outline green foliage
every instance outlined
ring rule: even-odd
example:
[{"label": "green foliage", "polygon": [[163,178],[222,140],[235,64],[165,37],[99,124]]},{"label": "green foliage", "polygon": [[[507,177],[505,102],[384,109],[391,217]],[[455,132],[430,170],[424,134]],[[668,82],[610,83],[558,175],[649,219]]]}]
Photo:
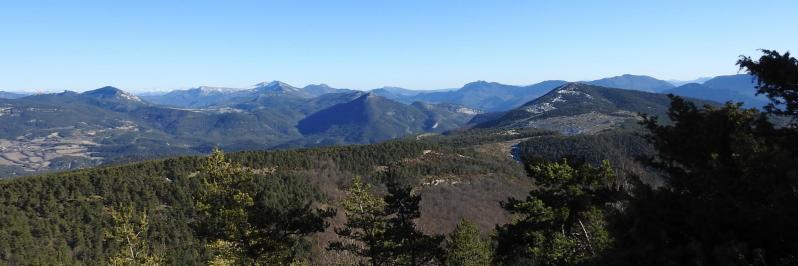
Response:
[{"label": "green foliage", "polygon": [[330,243],[328,249],[335,251],[346,251],[365,258],[370,265],[427,265],[440,259],[442,252],[440,246],[443,236],[427,236],[416,227],[414,220],[420,217],[419,205],[420,197],[412,194],[412,188],[402,186],[396,183],[388,183],[388,190],[389,194],[382,198],[377,197],[370,192],[370,186],[364,185],[358,176],[348,190],[348,196],[343,204],[348,219],[344,227],[335,230],[338,235],[347,241],[338,241]]},{"label": "green foliage", "polygon": [[625,131],[617,130],[591,135],[576,135],[572,136],[554,135],[531,138],[520,143],[519,152],[521,159],[529,165],[533,165],[538,162],[557,161],[564,159],[576,164],[585,163],[599,167],[605,159],[609,161],[620,178],[632,178],[636,177],[651,185],[661,185],[663,181],[659,172],[655,169],[647,166],[644,161],[655,154],[655,149],[645,138],[642,131]]},{"label": "green foliage", "polygon": [[371,191],[371,186],[363,183],[360,177],[355,177],[347,191],[347,196],[342,204],[344,209],[347,220],[343,228],[336,228],[335,231],[340,237],[346,240],[331,242],[328,248],[329,250],[350,252],[358,256],[366,258],[371,265],[385,265],[388,261],[388,253],[390,246],[386,239],[387,237],[386,232],[388,227],[388,223],[384,211],[385,203],[382,198],[375,196]]},{"label": "green foliage", "polygon": [[219,149],[215,149],[201,169],[203,174],[202,187],[199,191],[196,208],[199,218],[200,231],[209,231],[208,237],[211,241],[210,246],[217,254],[213,260],[230,259],[234,262],[241,264],[261,260],[258,256],[250,257],[250,252],[259,240],[254,238],[255,230],[248,220],[248,209],[254,206],[253,191],[253,175],[238,165],[229,162],[224,158],[224,154]]},{"label": "green foliage", "polygon": [[145,237],[149,227],[149,218],[146,211],[139,213],[131,206],[126,207],[120,207],[119,210],[113,208],[108,209],[114,225],[113,230],[107,233],[108,237],[120,244],[120,249],[110,259],[108,264],[117,266],[138,265],[146,265],[148,266],[161,265],[165,262],[162,254],[157,254],[156,249],[151,246],[149,242]]},{"label": "green foliage", "polygon": [[615,176],[608,162],[604,162],[600,168],[595,168],[588,165],[573,167],[564,159],[562,162],[545,163],[529,167],[531,177],[535,179],[538,186],[538,191],[532,191],[526,199],[520,200],[512,198],[501,204],[505,209],[519,216],[517,220],[509,224],[497,227],[497,236],[498,244],[495,258],[497,262],[507,264],[519,263],[527,259],[527,263],[535,265],[576,265],[588,263],[600,257],[610,245],[612,241],[607,229],[607,216],[615,211],[606,204],[617,201],[620,193],[613,185]]},{"label": "green foliage", "polygon": [[485,266],[490,265],[492,257],[492,252],[489,241],[482,239],[478,227],[468,220],[462,219],[453,232],[449,235],[449,239],[447,243],[446,257],[444,265],[449,266]]},{"label": "green foliage", "polygon": [[262,176],[257,179],[255,174],[239,165],[227,161],[220,149],[215,149],[202,169],[203,182],[197,198],[198,232],[210,240],[210,247],[216,254],[214,262],[231,261],[237,264],[288,264],[300,256],[304,249],[303,242],[309,234],[323,231],[327,225],[324,219],[334,216],[332,210],[315,210],[310,207],[311,203],[300,195],[292,195],[289,190],[264,185],[275,185],[257,181],[276,177],[270,176]]},{"label": "green foliage", "polygon": [[[51,265],[104,264],[119,250],[118,243],[105,239],[103,232],[112,229],[105,207],[122,202],[132,204],[136,210],[148,210],[150,220],[146,238],[169,252],[164,253],[165,264],[193,265],[204,264],[210,259],[206,238],[198,236],[196,205],[203,179],[202,168],[207,162],[207,157],[176,157],[168,159],[140,162],[4,180],[0,180],[0,247],[0,264],[38,264]],[[251,194],[257,210],[282,210],[279,215],[263,214],[263,217],[277,217],[289,221],[280,224],[292,224],[291,219],[302,220],[302,215],[288,215],[288,209],[301,210],[308,203],[315,207],[327,205],[327,195],[338,193],[337,188],[356,175],[368,176],[375,180],[386,180],[389,174],[419,185],[429,177],[480,178],[458,186],[436,186],[421,203],[438,214],[423,220],[425,228],[434,228],[435,232],[448,232],[464,212],[483,228],[506,219],[496,201],[512,195],[522,195],[527,180],[511,178],[523,175],[523,169],[505,156],[499,158],[474,151],[467,147],[460,148],[425,140],[417,141],[408,139],[373,144],[290,150],[254,151],[225,154],[225,161],[242,166],[255,174],[252,182],[260,193]],[[294,250],[302,257],[308,257],[308,241],[300,241],[300,247]],[[261,207],[257,206],[275,206],[281,208]],[[425,155],[426,150],[435,151]],[[485,217],[482,213],[494,214]]]},{"label": "green foliage", "polygon": [[160,247],[170,249],[164,256],[165,264],[201,265],[205,257],[204,247],[187,224],[191,217],[192,201],[190,195],[190,180],[184,179],[191,164],[187,160],[171,159],[117,167],[98,168],[51,175],[19,178],[0,182],[0,238],[0,264],[23,265],[35,264],[48,265],[106,264],[121,248],[119,242],[107,238],[105,232],[113,231],[114,224],[105,207],[120,203],[130,204],[137,210],[148,210],[148,229],[144,238]]}]

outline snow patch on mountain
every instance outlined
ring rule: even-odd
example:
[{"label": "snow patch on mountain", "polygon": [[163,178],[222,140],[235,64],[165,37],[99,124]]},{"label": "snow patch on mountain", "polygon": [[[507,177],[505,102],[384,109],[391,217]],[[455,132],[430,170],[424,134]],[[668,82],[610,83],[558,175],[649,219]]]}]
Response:
[{"label": "snow patch on mountain", "polygon": [[456,111],[458,113],[469,115],[476,115],[480,113],[478,110],[471,108],[463,107],[459,107],[461,108],[457,108]]},{"label": "snow patch on mountain", "polygon": [[555,106],[550,103],[546,102],[546,103],[537,104],[530,106],[524,108],[525,111],[530,113],[533,114],[539,114],[557,109]]},{"label": "snow patch on mountain", "polygon": [[124,92],[124,91],[119,94],[119,97],[123,99],[132,101],[143,102],[140,98],[127,92]]},{"label": "snow patch on mountain", "polygon": [[[563,88],[561,90],[557,91],[557,93],[563,95],[580,96],[584,96],[589,99],[593,99],[593,96],[590,95],[586,93],[574,90],[578,88],[578,85],[574,84]],[[560,98],[561,99],[559,95],[558,98]],[[557,99],[556,97],[555,100]]]},{"label": "snow patch on mountain", "polygon": [[201,95],[205,96],[213,94],[225,94],[232,93],[244,90],[244,89],[239,88],[221,87],[201,86],[197,88],[200,94]]}]

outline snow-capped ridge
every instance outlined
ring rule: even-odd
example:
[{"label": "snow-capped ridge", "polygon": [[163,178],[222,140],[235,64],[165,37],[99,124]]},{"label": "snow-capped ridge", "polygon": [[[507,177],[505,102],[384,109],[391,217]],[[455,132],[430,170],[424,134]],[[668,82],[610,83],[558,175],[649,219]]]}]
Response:
[{"label": "snow-capped ridge", "polygon": [[267,82],[263,82],[253,85],[252,89],[263,89],[271,91],[300,91],[300,89],[283,82],[274,80],[276,81]]}]

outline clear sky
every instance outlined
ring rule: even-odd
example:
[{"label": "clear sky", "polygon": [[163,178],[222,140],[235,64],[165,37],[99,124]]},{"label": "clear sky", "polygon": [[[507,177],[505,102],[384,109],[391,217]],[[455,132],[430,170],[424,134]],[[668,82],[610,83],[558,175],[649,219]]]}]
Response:
[{"label": "clear sky", "polygon": [[735,61],[739,55],[758,55],[757,48],[798,50],[798,0],[768,1],[636,1],[513,1],[507,0],[457,1],[300,1],[144,1],[5,1],[0,7],[0,90],[84,90],[111,85],[130,91],[167,90],[202,85],[244,87],[263,81],[280,80],[298,86],[314,83],[326,83],[335,87],[367,89],[389,85],[417,89],[454,88],[476,79],[523,85],[550,79],[587,80],[627,73],[649,75],[663,79],[693,79],[697,77],[736,73]]}]

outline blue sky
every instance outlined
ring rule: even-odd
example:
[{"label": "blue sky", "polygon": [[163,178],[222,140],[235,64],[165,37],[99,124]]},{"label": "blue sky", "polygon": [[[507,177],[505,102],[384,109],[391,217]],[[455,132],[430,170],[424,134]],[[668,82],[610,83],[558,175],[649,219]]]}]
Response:
[{"label": "blue sky", "polygon": [[0,8],[0,90],[84,90],[110,85],[133,91],[166,90],[202,85],[243,87],[263,81],[280,80],[299,86],[322,82],[337,87],[368,89],[389,85],[418,89],[454,88],[475,80],[486,80],[512,84],[530,84],[549,79],[586,80],[628,73],[649,75],[664,79],[692,79],[698,77],[737,73],[734,63],[739,55],[756,55],[758,48],[792,50],[798,47],[797,20],[798,1],[470,1],[59,1],[31,1],[6,1]]}]

